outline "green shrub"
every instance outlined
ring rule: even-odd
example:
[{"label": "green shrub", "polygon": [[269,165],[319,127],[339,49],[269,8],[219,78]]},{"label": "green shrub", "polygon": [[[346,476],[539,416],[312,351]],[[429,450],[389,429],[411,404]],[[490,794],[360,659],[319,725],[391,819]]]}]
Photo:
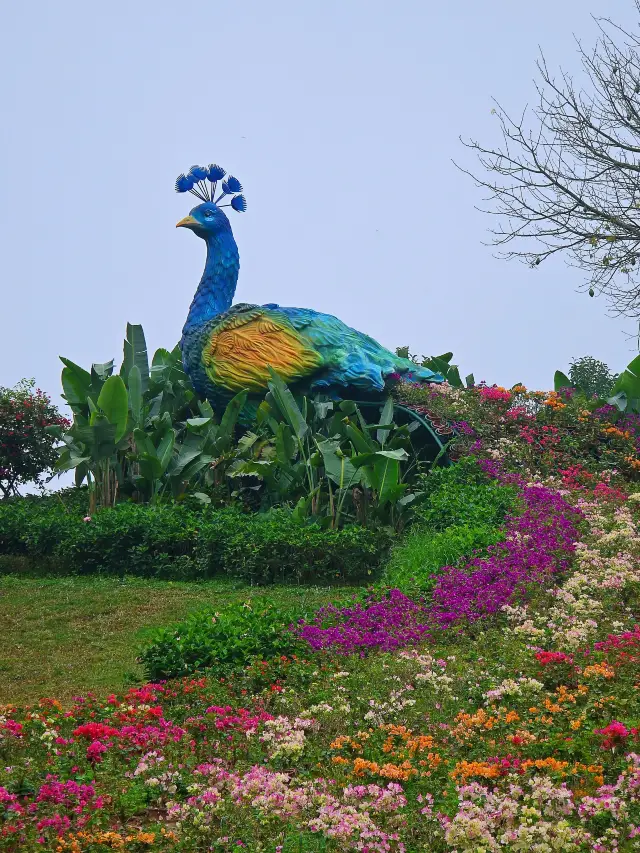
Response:
[{"label": "green shrub", "polygon": [[293,654],[301,649],[300,642],[288,628],[294,622],[309,615],[302,606],[283,609],[281,605],[263,598],[259,602],[229,605],[218,614],[210,609],[190,616],[183,622],[171,628],[157,629],[139,657],[148,678],[153,681],[186,675],[201,669],[212,668],[222,672],[244,667],[255,656],[266,659],[276,656]]},{"label": "green shrub", "polygon": [[458,563],[474,553],[500,541],[501,536],[500,527],[507,513],[517,510],[516,490],[489,479],[474,459],[469,457],[450,467],[433,469],[423,480],[422,502],[415,510],[416,523],[413,528],[393,549],[382,579],[387,586],[399,588],[409,594],[423,594],[430,591],[441,568]]},{"label": "green shrub", "polygon": [[88,522],[76,511],[70,513],[61,502],[17,500],[0,506],[0,555],[28,557],[45,571],[86,574],[134,575],[159,578],[196,579],[223,573],[255,583],[290,582],[352,583],[373,578],[390,544],[389,534],[349,526],[339,530],[324,530],[314,524],[300,524],[283,511],[250,515],[231,509],[191,508],[185,504],[155,505],[123,504],[96,512]]},{"label": "green shrub", "polygon": [[468,457],[447,468],[434,468],[422,481],[424,493],[421,504],[415,510],[416,522],[433,530],[444,530],[451,526],[479,527],[500,525],[506,514],[516,507],[516,489],[491,480],[486,476],[473,457]]},{"label": "green shrub", "polygon": [[478,549],[482,549],[498,542],[502,536],[499,527],[486,525],[464,526],[452,525],[441,531],[434,531],[427,528],[415,528],[393,549],[382,579],[386,586],[398,588],[407,594],[429,592],[435,583],[439,570],[448,565],[455,565]]},{"label": "green shrub", "polygon": [[[315,524],[300,525],[283,512],[273,513],[239,517],[241,522],[235,526],[235,530],[226,528],[220,559],[226,573],[253,583],[268,583],[289,581],[326,583],[355,582],[371,579],[388,550],[390,539],[388,534],[354,526],[328,531]],[[207,557],[210,562],[212,554],[218,556],[219,531],[213,542],[208,537],[204,541],[208,550]]]}]

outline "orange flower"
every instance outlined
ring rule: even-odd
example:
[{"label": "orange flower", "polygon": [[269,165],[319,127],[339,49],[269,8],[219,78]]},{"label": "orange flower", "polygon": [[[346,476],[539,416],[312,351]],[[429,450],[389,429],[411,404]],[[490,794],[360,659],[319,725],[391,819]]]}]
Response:
[{"label": "orange flower", "polygon": [[379,766],[376,762],[372,762],[361,758],[357,758],[354,760],[353,769],[354,775],[363,777],[366,771],[377,775],[379,771]]},{"label": "orange flower", "polygon": [[598,663],[596,664],[585,667],[582,674],[585,678],[596,677],[602,677],[609,680],[615,676],[615,670],[608,663]]},{"label": "orange flower", "polygon": [[462,760],[456,764],[450,775],[455,779],[459,778],[464,781],[473,776],[489,779],[497,778],[500,774],[500,768],[495,764],[490,764],[486,762],[470,761]]},{"label": "orange flower", "polygon": [[407,740],[407,747],[409,754],[413,756],[417,752],[421,753],[426,749],[430,749],[434,744],[434,740],[432,736],[426,735],[421,735]]},{"label": "orange flower", "polygon": [[389,779],[407,781],[414,775],[418,775],[418,771],[414,768],[408,760],[399,765],[388,763],[381,766],[376,762],[369,761],[361,758],[356,758],[354,762],[353,769],[354,775],[361,777],[367,772]]},{"label": "orange flower", "polygon": [[566,407],[566,404],[562,402],[558,393],[554,391],[548,394],[546,399],[543,402],[543,404],[555,410],[556,409],[558,410]]},{"label": "orange flower", "polygon": [[602,429],[603,434],[608,435],[612,437],[617,437],[625,439],[629,439],[632,437],[630,431],[622,431],[616,427],[612,426],[608,427]]}]

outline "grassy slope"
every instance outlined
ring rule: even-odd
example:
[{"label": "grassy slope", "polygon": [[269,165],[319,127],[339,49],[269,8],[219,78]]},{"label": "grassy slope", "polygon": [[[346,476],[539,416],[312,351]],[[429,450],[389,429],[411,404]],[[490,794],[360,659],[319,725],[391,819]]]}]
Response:
[{"label": "grassy slope", "polygon": [[143,675],[134,658],[146,631],[175,621],[207,605],[223,606],[231,602],[265,595],[282,601],[303,600],[318,606],[341,594],[335,589],[292,587],[251,588],[225,580],[196,583],[156,581],[134,578],[61,577],[45,579],[20,576],[0,576],[0,703],[24,704],[46,695],[65,701],[73,695],[94,691],[103,694],[118,690],[130,678],[138,679]]}]

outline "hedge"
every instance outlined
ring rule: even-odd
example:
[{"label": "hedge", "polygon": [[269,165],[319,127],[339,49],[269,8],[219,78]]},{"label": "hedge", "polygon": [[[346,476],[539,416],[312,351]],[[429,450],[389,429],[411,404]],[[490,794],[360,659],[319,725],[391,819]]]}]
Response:
[{"label": "hedge", "polygon": [[68,511],[61,502],[19,499],[0,504],[0,555],[27,557],[31,566],[44,572],[79,574],[135,575],[171,579],[195,579],[225,574],[254,583],[291,582],[354,583],[374,577],[390,545],[390,534],[354,526],[338,530],[324,530],[315,524],[298,524],[283,510],[251,515],[234,510],[192,509],[182,504],[152,506],[125,504],[99,511],[87,522],[76,511]]}]

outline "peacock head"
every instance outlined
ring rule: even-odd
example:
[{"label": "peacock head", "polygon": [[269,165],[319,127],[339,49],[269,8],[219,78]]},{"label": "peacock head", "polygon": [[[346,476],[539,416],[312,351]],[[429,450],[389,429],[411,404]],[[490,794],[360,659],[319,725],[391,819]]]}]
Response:
[{"label": "peacock head", "polygon": [[[190,192],[203,202],[192,209],[189,214],[177,223],[176,227],[186,227],[204,239],[230,230],[229,220],[221,208],[230,207],[238,212],[244,212],[246,208],[246,200],[242,193],[242,186],[239,180],[232,176],[227,176],[225,170],[214,164],[205,167],[193,165],[188,174],[181,174],[175,183],[176,192]],[[216,196],[219,181],[221,184],[220,194]],[[226,200],[224,204],[219,203]]]}]

